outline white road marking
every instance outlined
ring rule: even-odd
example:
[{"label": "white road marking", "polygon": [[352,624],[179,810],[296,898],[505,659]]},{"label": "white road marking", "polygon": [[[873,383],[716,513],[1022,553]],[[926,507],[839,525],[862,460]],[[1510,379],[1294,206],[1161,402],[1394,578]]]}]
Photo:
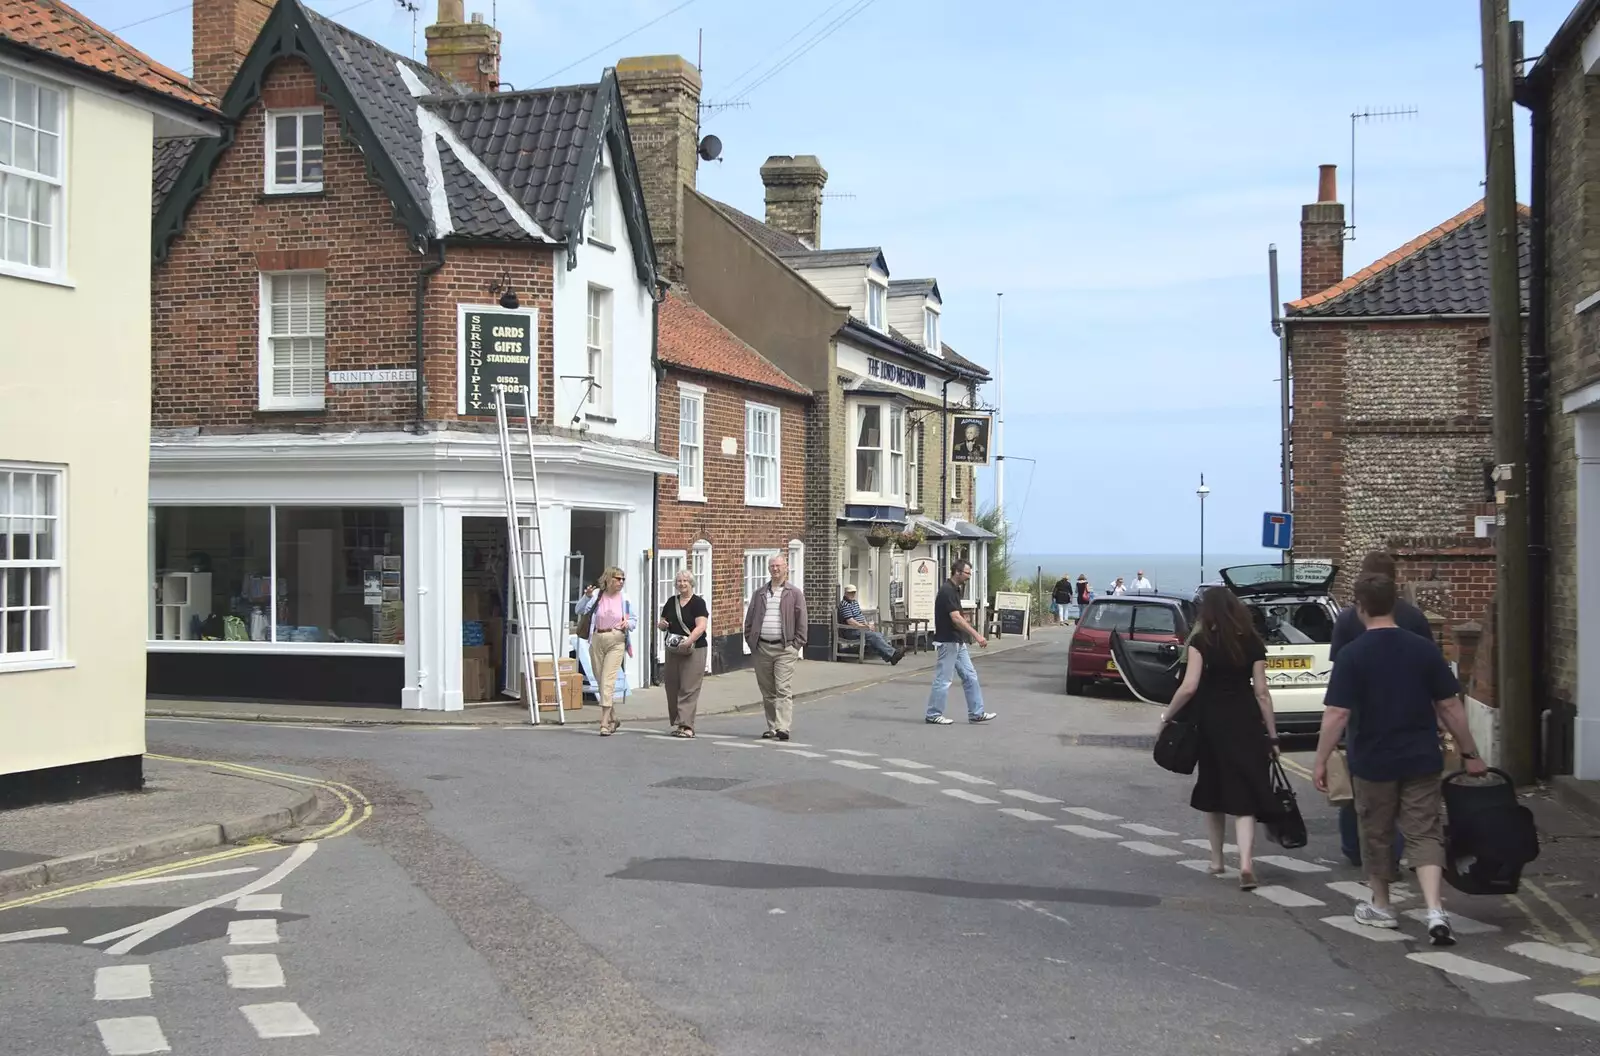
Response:
[{"label": "white road marking", "polygon": [[826,758],[825,754],[801,749],[785,748],[775,750],[781,753],[795,755],[800,757],[816,759]]},{"label": "white road marking", "polygon": [[1180,852],[1167,847],[1145,841],[1125,841],[1119,844],[1124,848],[1153,857],[1174,857],[1179,856]]},{"label": "white road marking", "polygon": [[275,918],[249,918],[231,921],[228,928],[230,945],[255,945],[274,944],[279,941],[278,922]]},{"label": "white road marking", "polygon": [[998,801],[960,789],[941,789],[942,793],[953,798],[980,805],[998,805]]},{"label": "white road marking", "polygon": [[763,743],[767,743],[775,747],[778,745],[786,745],[790,747],[803,749],[813,747],[813,745],[800,742],[789,741],[785,742],[775,740],[771,742],[757,742],[758,744]]},{"label": "white road marking", "polygon": [[0,934],[0,944],[12,942],[17,942],[68,934],[68,929],[64,927],[51,927]]},{"label": "white road marking", "polygon": [[931,769],[931,765],[910,760],[904,759],[886,757],[883,761],[889,764],[900,767],[905,770],[916,770]]},{"label": "white road marking", "polygon": [[853,759],[833,759],[829,761],[836,765],[858,770],[876,770],[880,769],[878,766]]},{"label": "white road marking", "polygon": [[[1211,864],[1209,860],[1200,859],[1180,861],[1178,864],[1186,868],[1211,875],[1219,879],[1236,879],[1238,875],[1237,870],[1231,867],[1225,866],[1222,873],[1210,874]],[[1110,834],[1106,834],[1114,838],[1119,838]]]},{"label": "white road marking", "polygon": [[279,988],[285,986],[285,979],[281,965],[276,955],[268,954],[251,955],[231,955],[223,957],[229,987],[237,989],[256,989]]},{"label": "white road marking", "polygon": [[154,885],[196,879],[205,879],[256,872],[259,868],[255,866],[242,866],[228,869],[142,878],[115,882],[103,885],[107,889]]},{"label": "white road marking", "polygon": [[1529,976],[1448,952],[1416,952],[1407,955],[1407,959],[1435,968],[1446,973],[1490,984],[1500,984],[1527,981]]},{"label": "white road marking", "polygon": [[[1210,841],[1206,839],[1190,839],[1182,841],[1185,845],[1204,850],[1210,850]],[[1224,854],[1232,854],[1237,853],[1238,849],[1235,844],[1228,843],[1224,843],[1222,849]]]},{"label": "white road marking", "polygon": [[1061,800],[1036,794],[1020,789],[1002,789],[1001,794],[1025,801],[1040,804],[1060,804]]},{"label": "white road marking", "polygon": [[1178,833],[1142,823],[1121,823],[1118,827],[1122,828],[1140,835],[1155,837],[1176,837]]},{"label": "white road marking", "polygon": [[105,951],[112,955],[118,956],[128,953],[142,943],[200,913],[268,888],[287,876],[307,860],[317,847],[317,843],[313,841],[297,845],[286,859],[264,876],[232,892],[123,928],[85,940],[86,944],[95,945],[119,938],[123,939]]},{"label": "white road marking", "polygon": [[733,735],[717,733],[705,733],[696,731],[697,737],[720,740],[723,739],[731,739]]},{"label": "white road marking", "polygon": [[876,757],[876,753],[871,752],[846,749],[829,749],[829,751],[835,754],[865,758],[872,758]]},{"label": "white road marking", "polygon": [[735,740],[715,741],[713,746],[749,749],[756,749],[762,746],[759,742],[754,742]]},{"label": "white road marking", "polygon": [[94,996],[95,1001],[117,1001],[146,999],[151,997],[151,977],[150,966],[145,964],[100,967],[96,970],[94,982],[95,989]]},{"label": "white road marking", "polygon": [[913,784],[924,785],[938,784],[935,780],[917,774],[893,771],[887,771],[882,775]]},{"label": "white road marking", "polygon": [[681,738],[670,735],[656,734],[646,734],[645,739],[664,741],[679,741],[686,740],[689,738]]},{"label": "white road marking", "polygon": [[[1372,894],[1367,884],[1354,881],[1336,881],[1326,884],[1329,889],[1357,901],[1370,901]],[[1391,886],[1390,893],[1391,902],[1400,902],[1407,901],[1413,893],[1403,885],[1396,884]]]},{"label": "white road marking", "polygon": [[1523,942],[1507,946],[1508,951],[1542,963],[1584,974],[1600,973],[1600,958],[1595,957],[1539,942]]},{"label": "white road marking", "polygon": [[[1478,921],[1471,918],[1460,916],[1452,913],[1449,918],[1453,930],[1460,935],[1474,935],[1492,933],[1501,930],[1498,926]],[[1402,916],[1419,923],[1426,923],[1427,911],[1424,907],[1405,911]]]},{"label": "white road marking", "polygon": [[171,1050],[156,1018],[147,1016],[100,1020],[95,1022],[108,1056],[143,1056],[147,1054],[170,1052]]},{"label": "white road marking", "polygon": [[262,1004],[241,1006],[240,1011],[249,1021],[259,1037],[266,1039],[273,1038],[318,1035],[320,1031],[305,1013],[293,1002]]},{"label": "white road marking", "polygon": [[1257,855],[1254,861],[1263,862],[1295,873],[1325,873],[1331,871],[1328,867],[1289,856],[1283,855]]},{"label": "white road marking", "polygon": [[1275,885],[1266,885],[1255,888],[1254,894],[1277,905],[1289,908],[1300,908],[1326,905],[1323,901],[1311,896],[1289,888]]},{"label": "white road marking", "polygon": [[1071,824],[1055,826],[1059,829],[1084,838],[1101,840],[1110,839],[1121,839],[1120,834],[1112,833],[1086,826]]},{"label": "white road marking", "polygon": [[772,908],[768,910],[768,915],[786,915],[786,911],[781,908]]},{"label": "white road marking", "polygon": [[1560,993],[1535,997],[1538,1002],[1600,1023],[1600,998],[1576,993]]},{"label": "white road marking", "polygon": [[1081,807],[1063,807],[1065,812],[1093,821],[1108,822],[1120,821],[1122,817],[1089,808]]},{"label": "white road marking", "polygon": [[942,770],[938,772],[943,776],[968,784],[984,786],[993,786],[995,782],[959,771]]},{"label": "white road marking", "polygon": [[1001,808],[999,813],[1027,821],[1053,821],[1051,816],[1020,808]]},{"label": "white road marking", "polygon": [[1339,930],[1376,942],[1400,942],[1409,940],[1409,936],[1398,930],[1379,929],[1358,923],[1350,915],[1338,915],[1322,918],[1322,922]]},{"label": "white road marking", "polygon": [[277,893],[244,895],[237,900],[235,908],[241,912],[276,912],[282,910],[282,893]]}]

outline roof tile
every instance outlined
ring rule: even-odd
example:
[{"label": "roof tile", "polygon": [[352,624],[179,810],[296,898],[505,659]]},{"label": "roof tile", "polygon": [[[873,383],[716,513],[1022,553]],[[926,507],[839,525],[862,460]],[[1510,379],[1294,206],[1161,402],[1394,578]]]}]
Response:
[{"label": "roof tile", "polygon": [[691,301],[679,290],[668,291],[660,309],[658,356],[667,364],[807,397],[811,395],[810,390],[786,374]]}]

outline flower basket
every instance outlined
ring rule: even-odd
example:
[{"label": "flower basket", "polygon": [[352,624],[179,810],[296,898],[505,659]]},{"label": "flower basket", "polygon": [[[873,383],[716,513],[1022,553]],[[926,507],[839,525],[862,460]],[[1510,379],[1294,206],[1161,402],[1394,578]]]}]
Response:
[{"label": "flower basket", "polygon": [[868,544],[875,548],[883,548],[889,545],[895,538],[894,533],[888,529],[875,527],[867,532],[866,539]]},{"label": "flower basket", "polygon": [[920,528],[909,531],[901,532],[894,537],[894,543],[901,551],[913,551],[925,542],[925,534]]}]

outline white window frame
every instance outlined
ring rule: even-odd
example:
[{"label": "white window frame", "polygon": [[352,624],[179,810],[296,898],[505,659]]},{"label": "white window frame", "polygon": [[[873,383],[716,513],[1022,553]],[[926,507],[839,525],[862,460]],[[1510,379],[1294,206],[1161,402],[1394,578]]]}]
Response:
[{"label": "white window frame", "polygon": [[[778,549],[748,549],[743,551],[743,592],[741,606],[741,629],[748,614],[750,599],[762,583],[770,581],[769,560],[781,553]],[[749,656],[751,649],[741,632],[741,644],[743,653]],[[756,576],[752,577],[752,571],[758,572]]]},{"label": "white window frame", "polygon": [[[745,505],[777,508],[781,507],[782,439],[781,411],[777,406],[745,401]],[[770,453],[765,450],[766,444],[758,446],[754,441],[758,438],[757,425],[763,419],[771,420]],[[758,472],[758,463],[762,460],[770,462],[770,479]],[[765,478],[770,491],[764,493],[756,487]]]},{"label": "white window frame", "polygon": [[887,332],[887,312],[888,290],[887,285],[869,277],[867,283],[866,321],[868,326],[881,332]]},{"label": "white window frame", "polygon": [[[268,194],[299,194],[323,191],[326,171],[326,149],[327,123],[323,107],[312,107],[275,109],[265,111],[266,126],[264,133],[264,192]],[[297,142],[295,146],[296,178],[293,182],[280,182],[277,177],[276,163],[279,150],[277,142],[277,123],[280,118],[296,118]],[[316,148],[322,155],[324,179],[306,180],[302,178],[305,166],[304,117],[315,115],[323,120],[321,145]]]},{"label": "white window frame", "polygon": [[941,347],[939,333],[940,312],[930,306],[925,306],[924,311],[924,346],[927,351],[937,354]]},{"label": "white window frame", "polygon": [[[688,551],[663,549],[657,551],[655,568],[657,592],[655,610],[650,616],[650,624],[654,626],[657,618],[676,593],[675,578],[679,571],[689,568]],[[665,663],[665,632],[657,627],[654,632],[655,654],[658,663]]]},{"label": "white window frame", "polygon": [[909,426],[907,448],[906,505],[908,510],[921,509],[922,474],[925,450],[923,425],[921,421]]},{"label": "white window frame", "polygon": [[[891,399],[850,399],[847,403],[846,417],[849,424],[847,434],[847,456],[846,501],[855,504],[907,507],[906,460],[906,426],[909,416],[904,405]],[[864,491],[860,486],[858,459],[862,448],[858,447],[866,412],[875,408],[879,416],[880,447],[874,449],[878,456],[878,489]],[[895,422],[899,422],[899,435],[895,435]]]},{"label": "white window frame", "polygon": [[[854,411],[851,438],[851,491],[858,495],[869,496],[882,496],[886,475],[885,455],[887,422],[886,405],[874,402],[858,402],[853,405]],[[876,488],[869,489],[862,486],[862,456],[868,454],[874,456],[876,469],[875,478]],[[866,419],[870,413],[877,416],[877,446],[867,446],[862,443]]]},{"label": "white window frame", "polygon": [[[259,280],[259,301],[260,307],[258,365],[258,408],[263,411],[303,411],[324,409],[326,401],[327,375],[326,323],[327,293],[326,274],[319,270],[261,272]],[[323,323],[320,336],[314,333],[303,335],[284,334],[283,337],[300,336],[322,340],[321,384],[311,396],[274,396],[274,364],[271,327],[272,315],[271,297],[274,281],[302,275],[317,275],[323,277]]]},{"label": "white window frame", "polygon": [[898,404],[890,404],[885,434],[886,470],[887,474],[885,495],[892,500],[905,495],[905,408]]},{"label": "white window frame", "polygon": [[603,164],[597,168],[590,187],[586,211],[585,239],[609,248],[614,246],[613,215],[609,190],[611,186],[611,168]]},{"label": "white window frame", "polygon": [[615,409],[612,397],[614,290],[590,283],[586,296],[585,337],[586,349],[585,372],[592,380],[585,406],[586,414],[609,418]]},{"label": "white window frame", "polygon": [[[0,212],[0,274],[70,286],[66,278],[68,153],[69,132],[70,90],[67,86],[0,63],[0,76],[12,80],[12,109],[4,116],[9,126],[15,110],[18,82],[30,85],[37,91],[53,93],[57,100],[57,127],[54,133],[34,125],[27,126],[34,133],[55,136],[55,174],[51,175],[37,164],[33,169],[15,165],[15,154],[11,153],[12,163],[0,164],[0,195],[8,194],[7,184],[14,180],[45,189],[45,219],[29,218],[26,226],[48,226],[49,265],[44,267],[8,260],[3,254],[10,224]],[[8,146],[14,152],[14,138]],[[6,134],[15,136],[9,127]],[[4,198],[0,197],[0,206],[4,205]]]},{"label": "white window frame", "polygon": [[805,585],[804,579],[805,563],[805,547],[803,541],[799,539],[790,539],[787,545],[787,556],[790,582],[795,583],[803,590]]},{"label": "white window frame", "polygon": [[[678,500],[688,502],[706,502],[704,469],[706,389],[702,386],[679,381],[679,397]],[[690,405],[695,409],[694,428],[686,435],[686,425],[690,419],[685,412]]]},{"label": "white window frame", "polygon": [[705,669],[708,674],[712,671],[712,655],[715,650],[709,646],[713,639],[713,622],[711,614],[713,594],[713,550],[710,541],[702,539],[692,544],[689,554],[689,567],[694,580],[695,592],[706,602],[708,613],[706,635],[708,647],[705,651]]},{"label": "white window frame", "polygon": [[[7,543],[0,567],[6,574],[23,573],[22,610],[25,642],[31,638],[32,620],[28,613],[41,609],[45,612],[47,647],[13,653],[5,652],[11,610],[6,609],[8,585],[0,582],[0,674],[68,665],[66,659],[66,519],[67,491],[66,468],[58,465],[20,462],[0,462],[0,534]],[[28,478],[30,511],[24,516],[16,513],[21,504],[14,501],[15,483],[18,477]],[[38,512],[36,480],[49,479],[53,495],[50,512]],[[12,546],[25,520],[29,537],[28,558],[15,558]],[[46,596],[42,605],[32,597],[31,577],[28,572],[42,570]],[[37,539],[45,534],[53,543],[49,558],[37,558]]]}]

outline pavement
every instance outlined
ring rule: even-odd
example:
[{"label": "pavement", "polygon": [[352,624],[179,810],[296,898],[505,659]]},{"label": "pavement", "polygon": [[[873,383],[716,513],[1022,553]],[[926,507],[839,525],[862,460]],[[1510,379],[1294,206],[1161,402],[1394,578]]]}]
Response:
[{"label": "pavement", "polygon": [[63,883],[122,867],[286,831],[316,806],[315,792],[306,786],[206,765],[145,757],[145,788],[140,792],[111,795],[0,812],[0,897],[28,889]]},{"label": "pavement", "polygon": [[951,690],[952,727],[925,725],[926,672],[802,701],[790,743],[761,741],[759,715],[709,716],[691,742],[641,722],[606,740],[589,727],[337,726],[152,718],[152,749],[180,757],[221,758],[290,780],[314,774],[359,809],[297,828],[293,841],[232,848],[227,862],[182,860],[130,887],[115,878],[0,900],[0,1011],[8,1046],[22,1052],[332,1053],[354,1056],[585,1054],[612,1056],[804,1056],[976,1050],[1001,1056],[1443,1056],[1472,1050],[1567,1056],[1600,1053],[1600,958],[1592,923],[1600,829],[1551,798],[1532,797],[1548,842],[1517,899],[1448,898],[1463,939],[1453,951],[1433,950],[1410,919],[1399,934],[1353,928],[1349,912],[1361,878],[1339,858],[1335,813],[1300,783],[1311,843],[1302,849],[1260,848],[1258,892],[1201,872],[1203,823],[1187,805],[1190,781],[1156,768],[1148,757],[1156,710],[1112,694],[1069,698],[1061,691],[1065,648],[1051,644],[977,659],[991,723],[965,724],[961,689]]},{"label": "pavement", "polygon": [[[523,725],[529,722],[527,706],[516,702],[472,704],[457,712],[406,710],[384,707],[240,701],[152,699],[147,703],[147,715],[174,718],[218,719],[354,726],[387,725]],[[807,660],[796,664],[791,691],[799,702],[847,689],[858,689],[912,673],[930,671],[934,663],[932,651],[906,655],[894,668],[876,659],[862,663]],[[698,704],[698,716],[712,716],[761,709],[761,699],[752,667],[706,677]],[[665,689],[657,685],[636,690],[618,704],[618,715],[625,723],[664,719],[668,716]],[[1035,645],[1060,644],[1070,636],[1070,627],[1037,628],[1031,638],[1012,636],[990,638],[988,648],[974,653],[992,656]],[[592,701],[565,714],[567,723],[599,724],[599,707]],[[556,724],[554,711],[542,711],[543,722]]]}]

